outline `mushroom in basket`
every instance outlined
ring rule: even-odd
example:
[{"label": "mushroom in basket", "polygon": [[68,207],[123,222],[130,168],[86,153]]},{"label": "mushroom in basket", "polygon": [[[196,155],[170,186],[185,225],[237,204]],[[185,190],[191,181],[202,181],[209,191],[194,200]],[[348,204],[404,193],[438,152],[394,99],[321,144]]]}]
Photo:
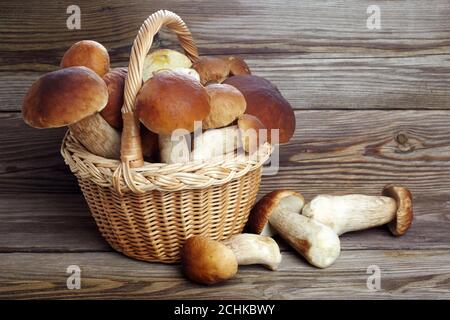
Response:
[{"label": "mushroom in basket", "polygon": [[138,93],[136,100],[136,112],[141,122],[151,131],[159,135],[159,144],[161,161],[165,163],[184,163],[190,160],[190,146],[187,139],[194,130],[194,122],[204,120],[210,111],[209,98],[205,88],[193,77],[184,73],[175,71],[167,70],[168,71],[155,73],[153,77],[146,81]]},{"label": "mushroom in basket", "polygon": [[106,105],[108,101],[108,92],[106,84],[95,72],[85,67],[69,67],[60,70],[48,73],[36,80],[30,88],[23,101],[22,112],[25,122],[34,128],[51,128],[68,126],[75,137],[81,143],[91,152],[97,155],[108,158],[118,158],[120,154],[120,137],[118,132],[107,123],[99,113]]},{"label": "mushroom in basket", "polygon": [[215,83],[221,83],[229,77],[238,75],[249,74],[251,73],[250,69],[244,60],[239,57],[231,56],[202,56],[194,63],[193,67],[199,74],[201,83],[204,85]]}]

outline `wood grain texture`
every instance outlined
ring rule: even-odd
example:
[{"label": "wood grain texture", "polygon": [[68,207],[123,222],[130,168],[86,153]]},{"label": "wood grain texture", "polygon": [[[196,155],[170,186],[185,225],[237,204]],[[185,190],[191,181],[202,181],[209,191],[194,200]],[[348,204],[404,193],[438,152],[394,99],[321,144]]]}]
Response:
[{"label": "wood grain texture", "polygon": [[[82,30],[68,30],[65,25],[68,15],[64,12],[71,1],[49,2],[45,6],[39,1],[28,1],[26,7],[17,2],[2,1],[0,52],[0,111],[16,111],[20,109],[22,98],[30,84],[42,73],[56,69],[64,52],[73,42],[83,39],[93,39],[101,42],[109,49],[113,64],[126,66],[132,42],[140,25],[149,14],[160,8],[167,8],[180,14],[191,28],[202,54],[242,54],[248,61],[254,73],[266,77],[275,83],[296,109],[381,109],[450,109],[450,33],[447,26],[450,6],[447,0],[417,1],[383,1],[379,4],[382,14],[382,30],[371,31],[366,28],[367,6],[374,4],[368,0],[334,1],[320,2],[311,0],[297,1],[284,1],[282,5],[277,1],[172,1],[129,1],[126,6],[119,0],[103,1],[83,1],[79,3],[82,13]],[[162,47],[177,48],[174,36],[162,31]],[[55,19],[46,19],[49,14]],[[27,17],[25,24],[22,17]]]},{"label": "wood grain texture", "polygon": [[[413,191],[416,217],[413,227],[403,238],[393,238],[385,228],[345,235],[342,240],[343,249],[413,249],[450,248],[450,181],[449,177],[450,159],[450,113],[442,111],[297,111],[297,130],[291,142],[282,146],[280,153],[281,167],[277,176],[264,176],[259,196],[277,188],[290,188],[302,192],[308,201],[317,194],[330,193],[334,194],[361,193],[378,195],[384,185],[390,183],[403,184]],[[0,251],[78,251],[109,250],[95,229],[75,180],[58,154],[59,146],[64,130],[40,130],[28,128],[17,114],[2,113],[0,117],[0,214]]]},{"label": "wood grain texture", "polygon": [[[0,254],[0,298],[5,299],[86,299],[116,299],[120,298],[139,299],[362,299],[403,299],[407,298],[440,299],[450,299],[450,251],[431,251],[366,250],[364,251],[344,251],[334,265],[327,269],[319,270],[309,265],[294,253],[283,253],[283,260],[278,271],[269,271],[259,266],[242,266],[234,279],[219,285],[208,287],[198,285],[184,279],[178,265],[151,264],[132,260],[115,253],[54,254],[42,253],[24,253]],[[378,265],[381,270],[381,290],[375,292],[367,290],[367,268],[371,265]],[[67,275],[66,270],[69,265],[78,265],[81,269],[81,290],[68,290],[66,286]]]}]

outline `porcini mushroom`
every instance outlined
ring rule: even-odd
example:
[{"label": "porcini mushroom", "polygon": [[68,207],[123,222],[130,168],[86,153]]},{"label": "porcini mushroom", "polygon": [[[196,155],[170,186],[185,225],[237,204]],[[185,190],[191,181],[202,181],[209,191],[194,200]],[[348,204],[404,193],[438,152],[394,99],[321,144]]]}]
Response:
[{"label": "porcini mushroom", "polygon": [[170,163],[188,162],[190,156],[189,147],[185,136],[194,131],[194,121],[201,121],[208,115],[210,110],[208,94],[203,86],[191,76],[181,73],[168,70],[168,71],[158,73],[144,83],[136,98],[136,112],[141,122],[150,130],[159,135],[159,139],[161,162]]},{"label": "porcini mushroom", "polygon": [[88,150],[97,155],[108,158],[118,158],[120,154],[120,134],[107,123],[99,113],[105,106],[108,100],[108,92],[105,82],[93,71],[85,67],[70,67],[45,74],[33,83],[23,101],[22,112],[25,122],[34,128],[51,128],[69,126],[70,130],[77,140]]},{"label": "porcini mushroom", "polygon": [[150,78],[156,73],[161,70],[173,70],[179,68],[191,68],[192,64],[191,60],[185,55],[177,51],[169,49],[160,49],[154,51],[147,55],[144,61],[143,74],[143,81],[145,82]]},{"label": "porcini mushroom", "polygon": [[236,274],[238,265],[243,265],[260,264],[271,270],[276,270],[281,262],[282,258],[278,245],[272,238],[253,234],[237,234],[222,242],[216,241],[203,236],[195,236],[187,239],[182,250],[182,265],[185,274],[193,281],[205,284],[214,284],[232,278]]},{"label": "porcini mushroom", "polygon": [[246,227],[253,233],[260,234],[269,222],[273,229],[310,263],[315,266],[321,268],[325,268],[331,265],[338,257],[340,253],[340,242],[338,237],[332,229],[321,223],[300,214],[304,204],[304,199],[301,194],[290,190],[275,190],[262,198],[255,206],[252,210]]},{"label": "porcini mushroom", "polygon": [[287,143],[293,135],[296,123],[295,115],[289,102],[284,98],[276,87],[272,83],[265,79],[257,76],[249,75],[237,75],[224,80],[224,84],[228,84],[237,88],[244,96],[247,103],[247,107],[245,113],[255,116],[261,121],[268,130],[279,129],[279,143]]},{"label": "porcini mushroom", "polygon": [[82,40],[72,45],[65,53],[62,59],[60,64],[61,68],[73,67],[74,66],[83,66],[89,68],[102,77],[109,71],[110,67],[110,60],[109,55],[106,48],[98,42],[90,40]]},{"label": "porcini mushroom", "polygon": [[251,73],[249,68],[243,59],[235,56],[202,56],[194,63],[193,68],[198,72],[200,76],[200,80],[203,85],[214,83],[221,83],[230,76],[236,75],[249,74]]},{"label": "porcini mushroom", "polygon": [[271,270],[276,270],[281,262],[282,258],[278,244],[272,238],[260,235],[245,233],[235,235],[228,239],[222,242],[233,251],[237,258],[238,265],[245,265],[260,264]]},{"label": "porcini mushroom", "polygon": [[108,102],[106,106],[101,110],[100,114],[110,125],[116,129],[121,130],[123,125],[121,109],[123,105],[124,101],[124,90],[125,82],[127,75],[127,68],[122,67],[113,69],[104,75],[103,78],[107,86],[108,92]]},{"label": "porcini mushroom", "polygon": [[327,195],[321,195],[317,196],[303,208],[302,215],[306,216],[329,226],[339,235],[348,232],[361,230],[386,224],[388,224],[390,231],[397,236],[403,235],[409,228],[413,219],[412,200],[412,196],[409,190],[403,187],[388,185],[382,190],[382,196],[372,196],[357,194],[339,196]]},{"label": "porcini mushroom", "polygon": [[254,116],[243,114],[238,119],[236,125],[217,129],[210,129],[197,136],[194,137],[193,150],[191,156],[191,160],[206,160],[223,156],[230,155],[237,149],[242,147],[245,152],[252,154],[257,150],[258,146],[265,142],[262,138],[262,132],[265,128],[261,122]]},{"label": "porcini mushroom", "polygon": [[194,236],[186,240],[181,253],[181,261],[184,274],[193,281],[203,284],[209,285],[221,282],[232,278],[237,274],[238,264],[236,256],[231,249],[221,243],[202,236]]},{"label": "porcini mushroom", "polygon": [[232,86],[223,84],[212,84],[205,87],[206,92],[208,93],[210,106],[210,112],[203,121],[202,125],[203,129],[209,129],[225,127],[234,121],[245,112],[246,106],[246,102],[244,97],[241,92]]}]

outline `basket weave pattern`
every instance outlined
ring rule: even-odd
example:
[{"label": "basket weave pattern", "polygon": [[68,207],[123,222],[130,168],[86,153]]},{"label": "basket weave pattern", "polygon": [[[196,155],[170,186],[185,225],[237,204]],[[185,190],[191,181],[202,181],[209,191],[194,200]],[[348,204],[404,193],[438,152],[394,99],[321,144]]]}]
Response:
[{"label": "basket weave pattern", "polygon": [[62,143],[61,153],[77,179],[91,212],[102,235],[114,249],[136,259],[169,263],[178,262],[180,249],[187,238],[194,235],[204,235],[219,241],[241,232],[247,220],[249,212],[256,198],[261,178],[261,167],[271,154],[271,145],[265,144],[253,155],[240,155],[204,162],[195,162],[179,164],[147,163],[142,161],[138,123],[134,116],[134,105],[135,97],[142,84],[142,74],[143,60],[152,43],[153,37],[164,24],[177,34],[179,40],[187,55],[194,61],[198,56],[196,48],[189,31],[182,20],[172,12],[161,10],[150,16],[144,23],[133,45],[125,91],[125,104],[122,110],[124,121],[124,129],[122,135],[121,160],[108,159],[91,154],[68,131]]}]

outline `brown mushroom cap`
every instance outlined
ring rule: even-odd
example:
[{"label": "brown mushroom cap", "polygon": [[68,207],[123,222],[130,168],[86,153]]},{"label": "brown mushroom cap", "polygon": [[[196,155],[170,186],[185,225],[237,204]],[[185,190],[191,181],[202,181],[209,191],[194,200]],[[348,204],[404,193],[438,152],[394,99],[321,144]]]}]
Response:
[{"label": "brown mushroom cap", "polygon": [[22,111],[23,117],[26,123],[33,127],[40,128],[48,128],[65,126],[74,123],[103,109],[108,101],[108,92],[105,82],[95,72],[85,67],[71,67],[45,74],[33,83],[25,97],[23,102]]},{"label": "brown mushroom cap", "polygon": [[181,253],[182,266],[185,274],[188,278],[196,282],[209,285],[217,283],[234,277],[237,272],[238,265],[236,256],[230,248],[221,243],[202,236],[195,236],[188,239],[185,243]]},{"label": "brown mushroom cap", "polygon": [[201,84],[205,85],[209,83],[221,83],[227,78],[230,73],[230,65],[228,61],[219,57],[207,56],[202,56],[193,64],[193,68],[197,71],[200,76]]},{"label": "brown mushroom cap", "polygon": [[230,74],[236,76],[236,75],[240,75],[251,74],[250,68],[247,64],[242,58],[234,56],[228,56],[223,58],[228,61],[228,62],[230,66]]},{"label": "brown mushroom cap", "polygon": [[91,69],[95,72],[101,77],[102,77],[109,71],[110,67],[110,60],[109,55],[106,48],[98,42],[90,40],[82,40],[72,45],[65,53],[61,61],[60,66],[61,68],[65,68],[75,66],[83,66]]},{"label": "brown mushroom cap", "polygon": [[105,120],[113,127],[120,130],[123,125],[121,110],[124,102],[124,89],[128,68],[124,67],[122,68],[116,68],[104,75],[103,79],[107,85],[108,91],[108,102],[104,109],[100,113]]},{"label": "brown mushroom cap", "polygon": [[295,115],[289,102],[285,99],[274,85],[266,79],[251,75],[232,76],[223,82],[233,86],[243,93],[247,103],[246,114],[250,114],[256,116],[265,126],[268,130],[275,129],[279,129],[279,142],[282,143],[288,142],[293,135],[296,123]]},{"label": "brown mushroom cap", "polygon": [[205,129],[218,128],[226,126],[233,122],[238,117],[244,113],[246,108],[246,101],[242,93],[233,86],[222,84],[213,84],[206,87],[205,88],[209,96],[210,106],[211,107],[210,112],[203,122],[203,128]]},{"label": "brown mushroom cap", "polygon": [[[243,149],[247,152],[252,153],[256,151],[258,146],[266,141],[262,139],[260,130],[266,129],[262,122],[256,117],[248,114],[242,114],[238,119],[238,126],[240,133],[243,145]],[[251,141],[255,139],[257,141]]]},{"label": "brown mushroom cap", "polygon": [[389,229],[394,235],[399,236],[405,234],[412,224],[413,218],[412,193],[409,190],[400,186],[388,185],[383,188],[382,195],[395,199],[397,203],[396,219],[392,220],[388,225]]},{"label": "brown mushroom cap", "polygon": [[150,130],[156,133],[164,135],[170,135],[175,129],[185,129],[191,132],[194,130],[194,121],[203,121],[210,111],[209,98],[205,88],[193,77],[182,73],[171,71],[167,71],[156,74],[145,83],[139,92],[136,99],[136,108],[137,114],[142,123]]},{"label": "brown mushroom cap", "polygon": [[275,190],[267,194],[257,202],[251,211],[247,224],[247,229],[253,233],[260,234],[268,222],[270,217],[275,210],[280,208],[288,210],[291,212],[298,212],[299,214],[304,204],[304,197],[300,193],[290,190]]}]

